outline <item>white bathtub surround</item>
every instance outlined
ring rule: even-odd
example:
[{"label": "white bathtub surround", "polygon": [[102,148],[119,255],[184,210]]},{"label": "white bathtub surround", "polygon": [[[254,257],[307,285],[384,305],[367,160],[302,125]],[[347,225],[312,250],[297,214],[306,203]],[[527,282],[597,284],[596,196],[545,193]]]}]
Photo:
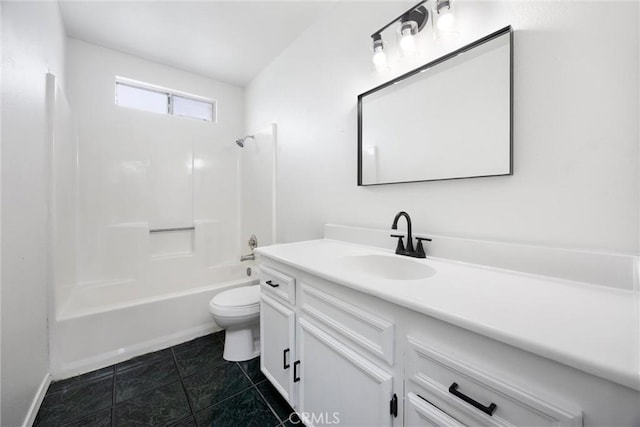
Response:
[{"label": "white bathtub surround", "polygon": [[77,280],[77,264],[76,259],[77,243],[75,237],[78,216],[76,211],[78,202],[77,185],[77,168],[78,142],[75,130],[72,111],[65,92],[60,86],[62,79],[48,72],[47,77],[47,117],[49,129],[49,153],[51,157],[50,162],[49,198],[50,202],[49,219],[49,259],[52,277],[50,293],[50,314],[55,313],[55,307],[67,299]]},{"label": "white bathtub surround", "polygon": [[255,284],[257,280],[255,273],[250,277],[246,277],[246,265],[218,269],[218,279],[211,275],[209,284],[196,286],[185,280],[171,290],[169,282],[157,289],[140,283],[127,283],[100,285],[79,289],[56,322],[52,334],[51,375],[58,380],[113,364],[142,354],[171,346],[221,329],[211,318],[208,311],[208,303],[216,295],[228,289]]},{"label": "white bathtub surround", "polygon": [[[176,248],[172,249],[168,241],[149,237],[149,230],[193,226],[193,264],[186,262],[181,267],[184,274],[190,269],[202,269],[236,262],[239,254],[238,172],[239,150],[233,142],[243,131],[243,89],[170,67],[69,38],[68,63],[69,85],[68,92],[78,128],[79,144],[78,176],[79,180],[78,219],[78,283],[142,279],[161,263],[149,262],[149,253],[157,256],[188,252],[188,237],[175,243]],[[114,105],[115,76],[121,76],[163,87],[212,99],[217,103],[217,122],[213,123],[134,110]]]},{"label": "white bathtub surround", "polygon": [[276,230],[275,232],[276,174],[277,126],[275,122],[248,133],[255,137],[246,141],[244,147],[240,150],[240,223],[241,227],[240,236],[240,244],[243,254],[248,252],[247,241],[252,234],[257,236],[259,246],[272,245],[275,241]]},{"label": "white bathtub surround", "polygon": [[[415,311],[445,322],[636,390],[640,390],[639,345],[640,333],[638,292],[605,287],[433,258],[418,260],[395,255],[391,249],[386,250],[334,240],[318,240],[272,246],[258,249],[258,254],[330,281]],[[415,280],[388,280],[364,268],[355,268],[346,262],[347,258],[372,255],[414,263],[434,269],[435,275]]]},{"label": "white bathtub surround", "polygon": [[[243,89],[238,87],[69,38],[67,59],[69,84],[67,89],[78,138],[77,150],[65,151],[54,157],[53,167],[55,182],[51,197],[58,209],[54,213],[52,245],[54,271],[75,273],[56,275],[53,287],[57,296],[50,321],[51,341],[51,374],[57,379],[103,366],[219,329],[208,315],[207,302],[222,290],[251,283],[255,278],[245,276],[249,263],[240,264],[239,173],[239,148],[232,142],[243,133]],[[124,108],[116,105],[114,97],[116,75],[215,100],[218,120],[214,123]],[[55,118],[67,118],[59,108],[54,113]],[[69,235],[77,236],[72,245],[68,245]],[[65,209],[72,213],[65,217]]]},{"label": "white bathtub surround", "polygon": [[[191,274],[181,275],[182,270],[187,259],[178,257],[163,260],[163,262],[147,280],[129,280],[83,284],[76,286],[65,303],[59,308],[57,320],[65,320],[83,316],[137,305],[172,296],[177,296],[201,290],[218,286],[224,287],[224,283],[240,282],[255,279],[255,274],[248,278],[246,274],[246,268],[252,264],[244,265],[239,264],[207,268],[204,272],[195,270]],[[206,306],[200,308],[206,311]]]}]

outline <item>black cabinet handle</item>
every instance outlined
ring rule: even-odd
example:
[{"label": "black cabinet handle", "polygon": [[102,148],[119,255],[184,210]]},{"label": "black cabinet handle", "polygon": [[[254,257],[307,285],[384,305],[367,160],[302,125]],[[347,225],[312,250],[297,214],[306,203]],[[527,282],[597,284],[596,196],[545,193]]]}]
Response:
[{"label": "black cabinet handle", "polygon": [[294,378],[293,380],[294,382],[298,382],[300,381],[300,377],[298,375],[298,366],[300,365],[300,361],[295,361],[293,367],[293,374]]},{"label": "black cabinet handle", "polygon": [[458,391],[458,384],[454,382],[449,388],[449,392],[457,397],[470,404],[476,408],[489,415],[491,417],[497,408],[496,404],[492,403],[491,402],[489,406],[485,406],[475,400],[464,394]]},{"label": "black cabinet handle", "polygon": [[283,369],[287,369],[291,366],[290,365],[287,360],[287,356],[290,351],[290,349],[288,348],[283,351]]},{"label": "black cabinet handle", "polygon": [[279,287],[279,284],[275,283],[275,285],[271,280],[267,280],[269,281],[266,281],[266,284],[274,288]]},{"label": "black cabinet handle", "polygon": [[390,414],[397,418],[398,415],[398,399],[396,394],[394,392],[394,394],[390,402]]}]

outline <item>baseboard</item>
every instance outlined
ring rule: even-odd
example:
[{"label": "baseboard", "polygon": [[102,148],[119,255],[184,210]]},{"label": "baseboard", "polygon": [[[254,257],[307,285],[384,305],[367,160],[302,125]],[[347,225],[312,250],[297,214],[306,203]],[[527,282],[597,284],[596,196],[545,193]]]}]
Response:
[{"label": "baseboard", "polygon": [[68,378],[119,363],[134,357],[176,345],[220,330],[215,324],[209,323],[175,333],[103,353],[92,357],[78,360],[63,364],[55,369],[52,373],[53,379],[59,380]]},{"label": "baseboard", "polygon": [[44,399],[49,386],[52,380],[52,376],[48,373],[45,375],[31,404],[28,412],[23,423],[23,427],[31,427],[34,423],[39,410],[42,403]]}]

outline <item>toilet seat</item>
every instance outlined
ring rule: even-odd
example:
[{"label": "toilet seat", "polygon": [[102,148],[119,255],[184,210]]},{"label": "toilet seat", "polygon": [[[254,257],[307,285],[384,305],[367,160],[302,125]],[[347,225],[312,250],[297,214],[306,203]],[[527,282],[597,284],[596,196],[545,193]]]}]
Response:
[{"label": "toilet seat", "polygon": [[226,317],[230,317],[245,316],[259,313],[260,307],[260,285],[253,285],[236,288],[222,292],[211,299],[209,306],[210,313],[217,316]]}]

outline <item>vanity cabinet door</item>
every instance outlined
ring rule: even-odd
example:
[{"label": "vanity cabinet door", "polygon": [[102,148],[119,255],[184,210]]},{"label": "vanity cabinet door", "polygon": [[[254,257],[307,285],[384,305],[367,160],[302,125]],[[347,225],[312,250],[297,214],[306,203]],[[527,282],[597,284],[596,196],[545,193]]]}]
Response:
[{"label": "vanity cabinet door", "polygon": [[296,354],[295,347],[295,315],[294,311],[262,293],[260,310],[261,356],[261,370],[268,379],[289,403],[295,409],[296,402],[293,384],[293,363]]},{"label": "vanity cabinet door", "polygon": [[390,373],[330,336],[330,334],[303,317],[299,322],[299,360],[295,369],[296,381],[299,386],[299,407],[298,412],[307,426],[334,425],[357,426],[391,426],[394,419],[390,412],[390,403],[393,396],[393,378]]}]

